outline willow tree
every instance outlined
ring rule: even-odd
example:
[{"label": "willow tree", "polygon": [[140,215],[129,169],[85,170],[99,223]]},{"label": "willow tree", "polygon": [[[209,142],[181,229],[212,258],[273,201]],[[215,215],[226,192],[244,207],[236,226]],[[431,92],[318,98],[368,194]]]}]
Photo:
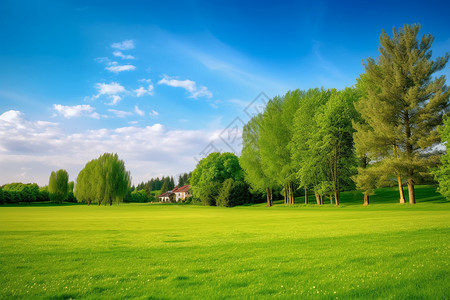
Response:
[{"label": "willow tree", "polygon": [[83,170],[81,170],[77,178],[77,183],[75,191],[75,195],[79,202],[95,203],[112,205],[113,202],[119,203],[123,201],[127,194],[130,187],[131,178],[129,173],[125,168],[124,162],[120,160],[117,154],[105,153],[97,159],[88,162]]},{"label": "willow tree", "polygon": [[52,170],[49,180],[48,190],[50,199],[52,202],[56,202],[61,203],[67,200],[68,196],[68,182],[69,176],[66,170],[61,169],[55,172],[53,171]]},{"label": "willow tree", "polygon": [[356,107],[366,124],[356,130],[361,133],[360,138],[367,145],[369,157],[375,161],[383,161],[387,172],[393,172],[406,177],[410,204],[415,204],[414,186],[422,172],[428,172],[431,160],[423,153],[429,153],[440,141],[437,129],[442,123],[443,116],[447,112],[449,103],[449,91],[445,83],[445,76],[432,77],[434,73],[443,69],[449,59],[449,55],[432,60],[431,46],[434,39],[430,34],[423,35],[419,41],[418,36],[420,25],[414,24],[397,29],[393,28],[392,38],[383,30],[380,40],[379,57],[375,59],[369,57],[365,65],[365,75],[367,79],[367,97],[361,100]]}]

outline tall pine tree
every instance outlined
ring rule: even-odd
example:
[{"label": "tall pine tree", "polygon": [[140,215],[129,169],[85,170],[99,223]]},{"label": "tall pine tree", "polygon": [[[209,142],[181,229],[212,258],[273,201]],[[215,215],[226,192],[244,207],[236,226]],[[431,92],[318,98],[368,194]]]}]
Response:
[{"label": "tall pine tree", "polygon": [[449,91],[445,83],[445,75],[437,78],[431,77],[434,73],[443,69],[449,59],[449,55],[431,60],[432,53],[430,49],[434,38],[430,34],[424,35],[419,41],[418,36],[420,25],[406,25],[398,29],[394,28],[392,38],[383,30],[380,40],[379,55],[378,59],[368,58],[365,66],[367,82],[367,97],[358,102],[357,109],[364,121],[364,125],[356,126],[358,138],[366,146],[368,157],[383,164],[386,171],[395,175],[404,176],[407,180],[410,205],[415,203],[414,185],[420,179],[421,172],[427,172],[430,165],[430,158],[424,154],[424,150],[431,151],[440,140],[437,128],[441,125],[444,114],[448,111],[449,101]]}]

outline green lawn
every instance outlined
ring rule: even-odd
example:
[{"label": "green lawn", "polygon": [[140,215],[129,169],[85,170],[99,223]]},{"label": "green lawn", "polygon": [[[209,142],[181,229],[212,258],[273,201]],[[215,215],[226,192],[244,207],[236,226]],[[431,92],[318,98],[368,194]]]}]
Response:
[{"label": "green lawn", "polygon": [[393,189],[380,189],[369,207],[363,207],[360,193],[344,193],[341,207],[315,205],[287,207],[280,205],[270,208],[259,205],[231,208],[208,207],[184,205],[133,204],[105,207],[77,205],[59,206],[41,205],[17,207],[0,207],[0,299],[23,298],[67,299],[72,298],[110,299],[115,298],[165,299],[279,298],[320,299],[445,299],[450,297],[450,204],[437,194],[433,187],[417,187],[417,205],[397,205],[397,192]]}]

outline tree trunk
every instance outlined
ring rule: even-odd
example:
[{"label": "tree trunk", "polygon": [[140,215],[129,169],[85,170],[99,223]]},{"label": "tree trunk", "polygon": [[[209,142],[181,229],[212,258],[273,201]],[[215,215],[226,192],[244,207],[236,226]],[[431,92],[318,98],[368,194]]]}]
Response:
[{"label": "tree trunk", "polygon": [[408,178],[407,182],[408,186],[409,200],[409,204],[415,204],[415,198],[414,187],[414,183],[413,179],[409,178]]},{"label": "tree trunk", "polygon": [[320,195],[320,204],[323,205],[323,195]]},{"label": "tree trunk", "polygon": [[332,175],[334,192],[335,200],[335,204],[338,205],[340,204],[340,195],[339,176],[339,168],[338,170],[339,159],[340,145],[338,142],[335,146],[335,154],[332,169]]},{"label": "tree trunk", "polygon": [[305,203],[307,206],[308,202],[308,198],[307,187],[305,186],[304,190],[305,188]]},{"label": "tree trunk", "polygon": [[270,205],[273,206],[273,191],[271,187],[270,190]]},{"label": "tree trunk", "polygon": [[[405,199],[404,194],[402,182],[400,174],[397,174],[397,178],[399,190],[400,198],[400,204],[404,204],[405,203]],[[394,157],[398,159],[397,147],[394,142],[393,147],[393,153]]]},{"label": "tree trunk", "polygon": [[316,192],[315,191],[315,196],[317,204],[318,205],[320,205],[320,198],[318,193]]},{"label": "tree trunk", "polygon": [[403,187],[401,179],[401,176],[399,175],[397,175],[398,185],[400,196],[400,204],[405,204],[405,199],[404,194]]},{"label": "tree trunk", "polygon": [[330,204],[333,205],[333,199],[332,194],[329,194],[330,200]]},{"label": "tree trunk", "polygon": [[292,182],[290,182],[290,188],[291,204],[294,205],[295,203],[294,190],[294,186]]},{"label": "tree trunk", "polygon": [[369,204],[369,194],[368,192],[364,192],[364,206],[370,205]]},{"label": "tree trunk", "polygon": [[[411,163],[413,154],[413,147],[411,143],[411,129],[410,124],[409,122],[410,118],[408,110],[405,110],[404,114],[404,118],[406,142],[406,152],[408,161]],[[408,175],[407,182],[408,186],[409,202],[411,204],[415,204],[414,182],[413,178],[414,171],[411,165],[408,169]]]},{"label": "tree trunk", "polygon": [[101,205],[101,201],[99,201],[98,203],[99,207]]},{"label": "tree trunk", "polygon": [[267,206],[269,207],[273,206],[271,204],[270,193],[270,189],[268,188],[266,188],[267,200]]}]

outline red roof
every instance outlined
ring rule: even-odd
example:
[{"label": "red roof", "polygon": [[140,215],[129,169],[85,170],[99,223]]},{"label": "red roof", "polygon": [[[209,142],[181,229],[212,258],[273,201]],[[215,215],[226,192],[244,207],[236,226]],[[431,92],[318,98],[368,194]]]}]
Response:
[{"label": "red roof", "polygon": [[162,195],[156,196],[159,197],[168,197],[169,196],[169,192],[171,191],[167,191],[167,192],[160,194]]},{"label": "red roof", "polygon": [[190,188],[190,185],[187,185],[177,188],[174,189],[173,192],[188,192]]}]

